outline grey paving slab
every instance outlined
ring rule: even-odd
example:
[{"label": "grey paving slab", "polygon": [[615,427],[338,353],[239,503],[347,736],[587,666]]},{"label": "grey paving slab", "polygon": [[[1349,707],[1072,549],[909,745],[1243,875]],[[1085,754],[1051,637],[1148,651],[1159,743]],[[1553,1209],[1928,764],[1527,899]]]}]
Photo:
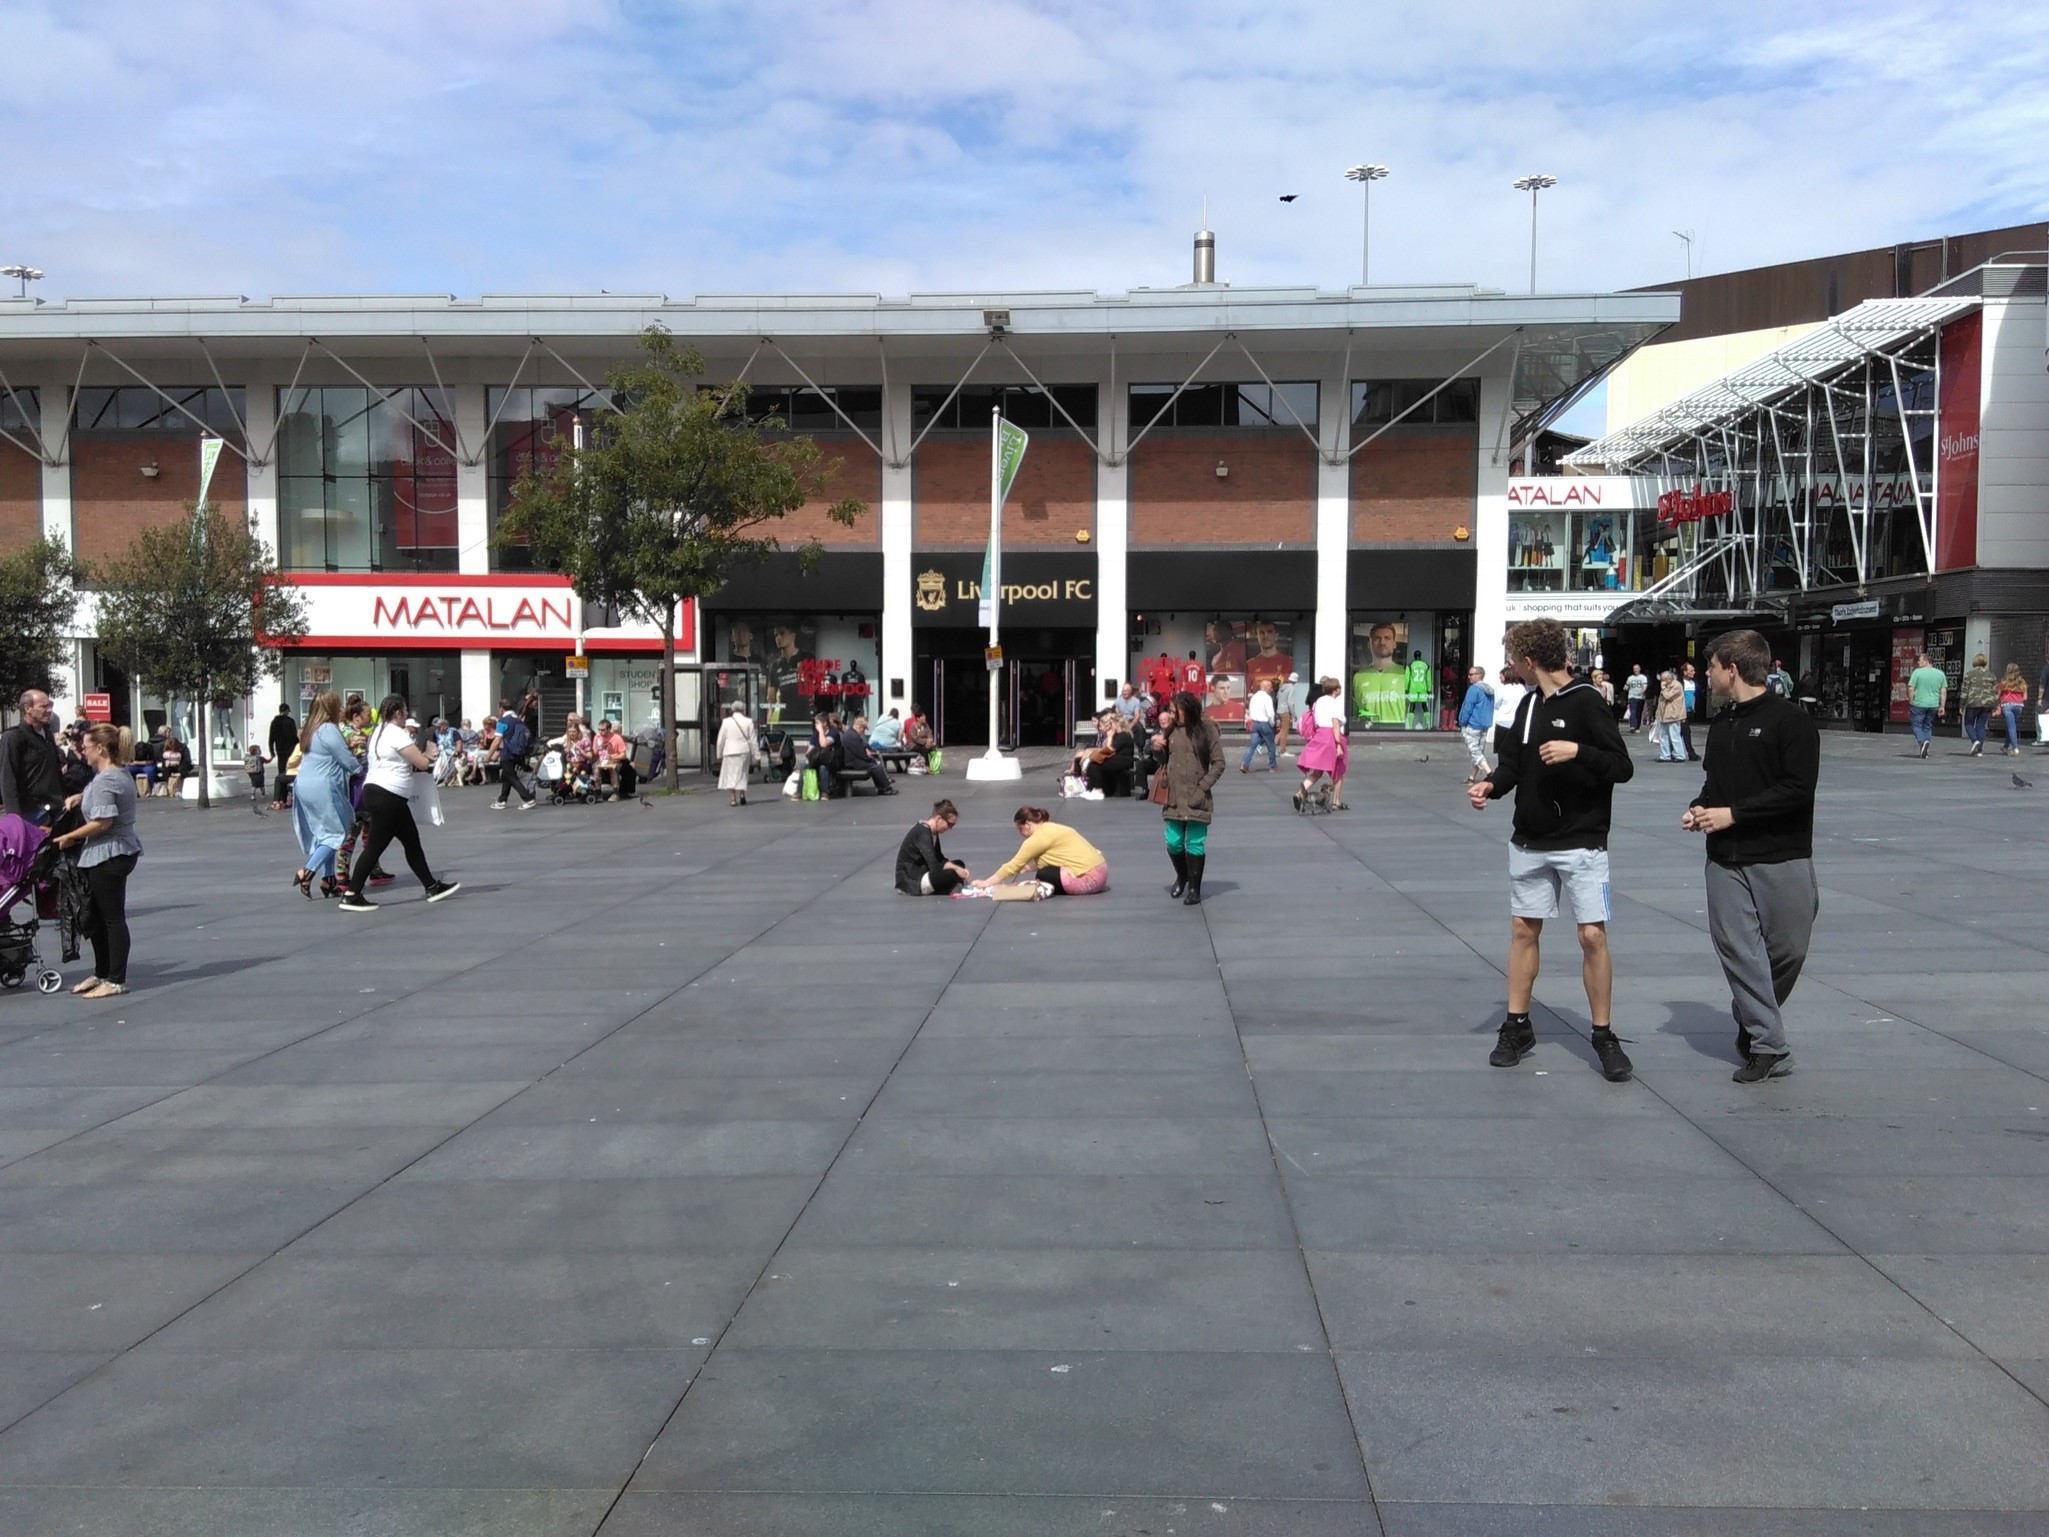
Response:
[{"label": "grey paving slab", "polygon": [[251,1184],[269,1177],[288,1185],[328,1180],[367,1185],[392,1174],[432,1148],[448,1134],[445,1127],[420,1126],[339,1128],[332,1126],[167,1128],[123,1122],[89,1131],[0,1171],[0,1187]]},{"label": "grey paving slab", "polygon": [[370,1350],[209,1352],[142,1348],[132,1351],[0,1435],[0,1479],[13,1488],[55,1485],[189,1486],[201,1480],[228,1485],[542,1489],[622,1485],[691,1377],[703,1351]]},{"label": "grey paving slab", "polygon": [[274,1252],[363,1193],[359,1184],[291,1185],[208,1182],[0,1188],[0,1251],[13,1253],[128,1252],[191,1254]]},{"label": "grey paving slab", "polygon": [[696,1123],[623,1124],[616,1121],[531,1125],[499,1124],[488,1120],[458,1134],[405,1172],[402,1178],[425,1180],[542,1180],[673,1177],[699,1175],[822,1174],[853,1128],[854,1117],[838,1121],[727,1120]]},{"label": "grey paving slab", "polygon": [[1984,1253],[2049,1254],[2049,1180],[2036,1176],[1967,1176],[1916,1177],[1794,1174],[1783,1179],[1784,1191],[1859,1252]]},{"label": "grey paving slab", "polygon": [[0,1425],[11,1424],[31,1414],[117,1359],[116,1346],[100,1350],[0,1350]]},{"label": "grey paving slab", "polygon": [[1272,1160],[1258,1122],[1252,1118],[1184,1117],[916,1117],[879,1115],[864,1124],[846,1148],[843,1166],[851,1176],[874,1176],[891,1172],[969,1176],[1123,1173],[1160,1175],[1202,1173],[1257,1177],[1271,1172]]},{"label": "grey paving slab", "polygon": [[1985,1254],[1895,1255],[1867,1255],[1870,1263],[1981,1351],[1998,1359],[2049,1358],[2049,1254]]},{"label": "grey paving slab", "polygon": [[[1340,1355],[1339,1364],[1379,1497],[1466,1503],[1795,1506],[2049,1510],[2049,1463],[2040,1456],[2049,1410],[1989,1362],[1755,1358],[1488,1362],[1461,1355]],[[1474,1459],[1460,1449],[1475,1432],[1488,1436],[1490,1456]]]},{"label": "grey paving slab", "polygon": [[1742,1167],[1708,1136],[1676,1116],[1556,1114],[1548,1118],[1472,1116],[1422,1120],[1404,1116],[1327,1118],[1283,1117],[1269,1110],[1266,1124],[1276,1153],[1293,1169],[1320,1175],[1429,1175],[1481,1177],[1511,1169],[1564,1172],[1579,1166],[1612,1174],[1623,1169],[1644,1176],[1683,1175],[1736,1178]]},{"label": "grey paving slab", "polygon": [[1860,1506],[1831,1509],[1809,1507],[1765,1509],[1615,1506],[1427,1504],[1382,1500],[1377,1509],[1388,1537],[1640,1537],[1647,1532],[1666,1537],[1925,1537],[2030,1537],[2040,1528],[2041,1514],[1974,1510],[1950,1511],[1889,1511]]},{"label": "grey paving slab", "polygon": [[62,1254],[0,1253],[0,1351],[90,1352],[120,1350],[141,1341],[266,1258],[266,1254],[86,1253]]},{"label": "grey paving slab", "polygon": [[959,1351],[731,1351],[706,1368],[634,1480],[635,1489],[839,1491],[915,1488],[958,1493],[1010,1492],[1358,1497],[1367,1492],[1357,1450],[1336,1409],[1337,1384],[1328,1359],[1314,1354],[1090,1353]]},{"label": "grey paving slab", "polygon": [[895,1073],[871,1111],[878,1117],[1028,1118],[1151,1117],[1186,1119],[1210,1116],[1248,1118],[1257,1114],[1252,1087],[1242,1062],[1228,1061],[1212,1071],[1044,1071],[1032,1073]]},{"label": "grey paving slab", "polygon": [[657,1493],[629,1490],[602,1529],[603,1537],[785,1537],[791,1533],[831,1532],[839,1537],[1035,1537],[1163,1537],[1167,1533],[1203,1537],[1352,1537],[1377,1530],[1373,1505],[1366,1500],[1273,1500],[1059,1496],[959,1496],[920,1494],[811,1495]]},{"label": "grey paving slab", "polygon": [[590,1537],[615,1497],[615,1490],[477,1490],[94,1488],[0,1490],[0,1527],[16,1537],[130,1537],[142,1531],[153,1537],[218,1537],[222,1533],[277,1534],[347,1533],[351,1537]]}]

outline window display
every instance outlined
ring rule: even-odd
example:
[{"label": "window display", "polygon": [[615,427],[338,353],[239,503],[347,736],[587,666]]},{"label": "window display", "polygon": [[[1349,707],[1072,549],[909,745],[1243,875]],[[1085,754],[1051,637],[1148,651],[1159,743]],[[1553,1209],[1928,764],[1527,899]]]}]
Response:
[{"label": "window display", "polygon": [[1467,616],[1462,613],[1353,614],[1348,701],[1354,718],[1366,727],[1412,730],[1448,729],[1440,715],[1460,697],[1464,680]]},{"label": "window display", "polygon": [[1305,613],[1208,615],[1192,612],[1132,616],[1130,678],[1146,693],[1170,694],[1186,688],[1202,699],[1206,715],[1224,724],[1243,722],[1248,692],[1269,681],[1284,683],[1291,672],[1310,679],[1308,656],[1313,616]]},{"label": "window display", "polygon": [[874,702],[874,680],[879,673],[878,620],[875,616],[787,615],[721,615],[711,619],[716,661],[755,666],[761,670],[766,723],[806,723],[814,714],[832,712],[847,716],[870,713]]}]

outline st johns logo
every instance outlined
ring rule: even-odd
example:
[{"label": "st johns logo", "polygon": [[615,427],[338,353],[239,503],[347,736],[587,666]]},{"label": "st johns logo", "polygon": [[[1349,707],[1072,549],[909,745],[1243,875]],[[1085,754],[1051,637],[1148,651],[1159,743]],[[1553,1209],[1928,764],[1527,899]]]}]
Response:
[{"label": "st johns logo", "polygon": [[919,574],[916,579],[915,603],[921,611],[936,612],[946,608],[948,600],[945,574],[939,571],[928,570]]}]

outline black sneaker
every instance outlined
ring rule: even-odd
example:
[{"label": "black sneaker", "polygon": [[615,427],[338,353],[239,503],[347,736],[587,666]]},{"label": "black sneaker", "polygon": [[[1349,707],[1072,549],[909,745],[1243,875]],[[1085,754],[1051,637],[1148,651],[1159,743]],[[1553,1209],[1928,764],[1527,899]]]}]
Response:
[{"label": "black sneaker", "polygon": [[396,876],[379,868],[373,868],[365,878],[365,885],[390,885],[396,880]]},{"label": "black sneaker", "polygon": [[427,888],[426,899],[429,903],[441,901],[457,893],[460,888],[460,882],[438,881]]},{"label": "black sneaker", "polygon": [[1592,1031],[1592,1043],[1598,1057],[1603,1075],[1610,1082],[1627,1082],[1632,1076],[1633,1066],[1612,1029],[1597,1028]]},{"label": "black sneaker", "polygon": [[1490,1065],[1498,1067],[1511,1067],[1535,1049],[1536,1039],[1533,1024],[1504,1021],[1498,1032],[1496,1045],[1488,1058]]},{"label": "black sneaker", "polygon": [[1793,1070],[1792,1056],[1788,1053],[1779,1055],[1753,1054],[1732,1076],[1732,1081],[1743,1084],[1750,1084],[1788,1075]]},{"label": "black sneaker", "polygon": [[344,892],[338,904],[340,910],[351,912],[375,912],[378,906],[360,895]]}]

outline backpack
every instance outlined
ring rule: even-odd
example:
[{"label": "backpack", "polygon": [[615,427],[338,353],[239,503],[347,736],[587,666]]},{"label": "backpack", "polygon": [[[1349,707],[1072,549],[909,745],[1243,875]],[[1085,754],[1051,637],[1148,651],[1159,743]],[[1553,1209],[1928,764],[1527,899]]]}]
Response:
[{"label": "backpack", "polygon": [[531,747],[532,739],[523,721],[515,717],[502,725],[499,739],[501,758],[523,760]]}]

